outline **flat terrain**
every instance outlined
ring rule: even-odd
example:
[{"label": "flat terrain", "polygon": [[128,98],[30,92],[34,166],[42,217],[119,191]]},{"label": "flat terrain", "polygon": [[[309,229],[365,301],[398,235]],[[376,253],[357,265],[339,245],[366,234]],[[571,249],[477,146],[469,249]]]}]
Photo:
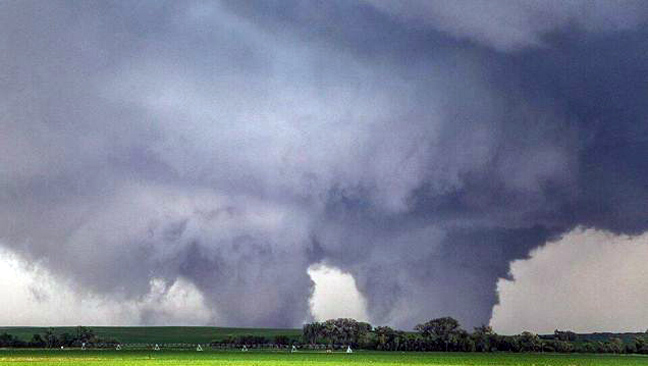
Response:
[{"label": "flat terrain", "polygon": [[261,366],[304,365],[340,366],[345,365],[377,365],[384,366],[407,365],[469,365],[473,366],[490,365],[545,366],[603,366],[612,365],[617,366],[648,365],[648,357],[618,355],[575,355],[537,354],[486,354],[370,352],[359,351],[352,354],[339,353],[329,354],[313,352],[301,352],[294,354],[284,352],[252,351],[244,353],[239,351],[207,351],[203,352],[189,351],[122,351],[38,350],[0,350],[0,365],[38,365],[42,366],[103,365],[125,366],[138,365],[162,365],[166,366],[195,365]]},{"label": "flat terrain", "polygon": [[[229,336],[251,335],[258,336],[263,336],[271,340],[278,335],[283,335],[296,339],[300,338],[302,333],[301,329],[243,328],[206,327],[174,326],[164,326],[138,327],[134,326],[124,327],[108,327],[92,326],[91,328],[99,338],[114,338],[123,343],[206,343],[216,340],[221,340]],[[0,327],[0,334],[6,332],[26,341],[30,340],[33,334],[38,333],[42,334],[49,328],[45,327]],[[75,327],[53,327],[55,334],[69,333],[75,334]]]}]

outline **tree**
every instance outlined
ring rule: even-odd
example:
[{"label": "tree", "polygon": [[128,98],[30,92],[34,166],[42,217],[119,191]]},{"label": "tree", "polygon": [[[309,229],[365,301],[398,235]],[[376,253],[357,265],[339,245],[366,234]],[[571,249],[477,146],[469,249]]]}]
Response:
[{"label": "tree", "polygon": [[32,337],[28,344],[29,344],[29,347],[39,348],[44,347],[48,344],[47,343],[40,334],[36,333]]},{"label": "tree", "polygon": [[551,341],[548,341],[546,349],[550,351],[561,353],[568,353],[573,352],[575,348],[573,344],[573,343],[566,341],[555,339]]},{"label": "tree", "polygon": [[456,341],[458,338],[461,330],[459,322],[455,319],[451,317],[443,317],[434,319],[422,324],[418,324],[414,329],[423,335],[427,339],[433,342],[438,341],[445,345],[445,351],[448,351],[449,346],[452,341]]},{"label": "tree", "polygon": [[361,341],[365,343],[372,328],[370,324],[363,322],[359,322],[354,319],[348,318],[339,318],[337,319],[330,319],[323,322],[317,322],[304,325],[302,331],[303,338],[308,342],[315,343],[319,339],[323,339],[328,343],[339,343],[351,345],[356,347]]},{"label": "tree", "polygon": [[454,338],[452,342],[454,346],[454,350],[465,352],[475,352],[476,348],[476,345],[474,340],[468,332],[464,330],[460,330],[453,338]]},{"label": "tree", "polygon": [[45,333],[45,339],[47,348],[52,348],[58,345],[58,340],[54,332],[53,328],[48,328],[46,332]]},{"label": "tree", "polygon": [[0,334],[0,347],[23,347],[27,345],[26,343],[15,336],[5,332],[6,333]]},{"label": "tree", "polygon": [[646,336],[638,336],[634,338],[635,348],[637,353],[644,354],[648,354],[648,335]]},{"label": "tree", "polygon": [[481,352],[490,352],[496,347],[497,339],[497,334],[493,331],[492,327],[486,325],[482,325],[482,326],[474,328],[474,331],[472,335],[475,345],[476,351]]},{"label": "tree", "polygon": [[499,338],[498,346],[498,350],[502,351],[515,352],[519,352],[520,350],[520,336],[503,336]]},{"label": "tree", "polygon": [[275,344],[280,345],[282,346],[287,345],[290,343],[290,340],[288,336],[282,335],[278,335],[274,337],[274,340]]},{"label": "tree", "polygon": [[524,352],[535,352],[539,350],[541,345],[541,341],[537,334],[525,331],[520,336],[519,341],[520,346],[520,350]]},{"label": "tree", "polygon": [[624,345],[623,341],[619,338],[618,337],[614,337],[610,339],[608,348],[610,352],[615,353],[622,353],[624,349]]},{"label": "tree", "polygon": [[84,326],[77,326],[76,331],[75,338],[76,336],[75,340],[82,343],[93,343],[96,341],[96,337],[92,329]]},{"label": "tree", "polygon": [[578,336],[575,332],[571,331],[565,331],[555,330],[554,333],[554,339],[560,340],[561,341],[565,341],[572,342],[577,341],[578,337]]},{"label": "tree", "polygon": [[318,322],[308,324],[304,324],[302,330],[302,335],[305,342],[308,343],[312,344],[316,343],[318,338],[320,335],[320,323]]},{"label": "tree", "polygon": [[61,334],[60,334],[58,338],[58,345],[69,347],[73,346],[76,340],[76,339],[72,334],[65,332]]}]

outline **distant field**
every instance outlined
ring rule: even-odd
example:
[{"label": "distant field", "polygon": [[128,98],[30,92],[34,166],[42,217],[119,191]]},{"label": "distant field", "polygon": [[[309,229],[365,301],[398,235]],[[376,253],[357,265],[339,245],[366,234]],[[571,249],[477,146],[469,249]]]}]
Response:
[{"label": "distant field", "polygon": [[[271,340],[278,335],[285,335],[291,338],[299,338],[302,333],[301,329],[276,329],[254,328],[233,328],[211,327],[189,327],[185,326],[177,327],[100,327],[91,326],[94,333],[101,338],[114,338],[123,343],[206,343],[216,340],[221,340],[229,336],[250,335],[263,336]],[[45,327],[0,327],[0,334],[6,332],[27,341],[36,333],[43,333],[49,328]],[[76,327],[54,327],[55,333],[60,334],[65,332],[74,333]]]},{"label": "distant field", "polygon": [[117,366],[150,365],[178,366],[182,365],[273,366],[320,365],[324,366],[359,365],[376,365],[385,366],[408,365],[425,365],[490,366],[496,365],[539,366],[619,366],[648,365],[648,357],[634,356],[592,355],[518,354],[411,353],[389,352],[356,352],[352,354],[338,353],[330,354],[310,352],[301,352],[294,354],[282,352],[230,352],[208,351],[204,352],[186,351],[97,351],[61,350],[42,351],[28,350],[0,350],[0,365],[28,365],[53,366],[102,365]]}]

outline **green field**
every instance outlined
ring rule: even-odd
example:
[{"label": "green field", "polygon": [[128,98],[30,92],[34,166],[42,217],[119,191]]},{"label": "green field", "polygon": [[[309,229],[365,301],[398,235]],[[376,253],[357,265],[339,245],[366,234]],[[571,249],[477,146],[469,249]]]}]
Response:
[{"label": "green field", "polygon": [[238,351],[208,351],[204,352],[186,351],[91,351],[69,350],[0,350],[0,365],[39,365],[43,366],[56,365],[62,366],[71,365],[110,365],[119,366],[142,365],[162,365],[166,366],[183,365],[223,365],[240,366],[323,365],[339,366],[346,365],[377,365],[384,366],[407,365],[469,365],[473,366],[488,365],[548,366],[565,366],[648,365],[648,357],[637,356],[593,355],[520,354],[488,354],[365,352],[361,351],[351,354],[339,353],[329,354],[318,352],[301,352],[293,354],[284,352],[252,351],[245,353]]},{"label": "green field", "polygon": [[[251,335],[258,336],[263,336],[271,340],[278,335],[284,335],[296,339],[300,338],[302,333],[301,329],[280,329],[258,328],[231,328],[215,327],[167,326],[139,327],[132,326],[126,327],[100,327],[92,326],[91,328],[99,338],[114,338],[123,343],[206,343],[216,340],[221,340],[229,336]],[[28,342],[35,333],[43,334],[48,328],[44,327],[0,327],[0,334],[6,332]],[[54,332],[59,335],[65,332],[74,334],[76,327],[54,327]]]}]

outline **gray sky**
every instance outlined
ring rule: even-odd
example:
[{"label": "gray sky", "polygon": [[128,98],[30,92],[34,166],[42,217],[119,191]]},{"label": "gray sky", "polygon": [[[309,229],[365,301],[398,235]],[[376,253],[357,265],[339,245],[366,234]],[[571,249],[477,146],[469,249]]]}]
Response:
[{"label": "gray sky", "polygon": [[[0,113],[0,243],[17,261],[38,266],[72,295],[135,306],[127,319],[114,314],[115,323],[159,324],[173,313],[177,322],[203,322],[237,326],[297,326],[314,316],[310,301],[315,285],[307,269],[321,262],[353,277],[371,322],[407,328],[433,317],[452,315],[469,327],[489,322],[503,284],[517,276],[515,264],[549,241],[555,242],[575,228],[600,230],[615,235],[639,235],[647,229],[648,127],[647,4],[641,1],[339,1],[286,1],[169,1],[115,2],[25,1],[0,3]],[[174,310],[180,295],[192,298],[183,310]],[[158,301],[167,307],[145,306]]]}]

